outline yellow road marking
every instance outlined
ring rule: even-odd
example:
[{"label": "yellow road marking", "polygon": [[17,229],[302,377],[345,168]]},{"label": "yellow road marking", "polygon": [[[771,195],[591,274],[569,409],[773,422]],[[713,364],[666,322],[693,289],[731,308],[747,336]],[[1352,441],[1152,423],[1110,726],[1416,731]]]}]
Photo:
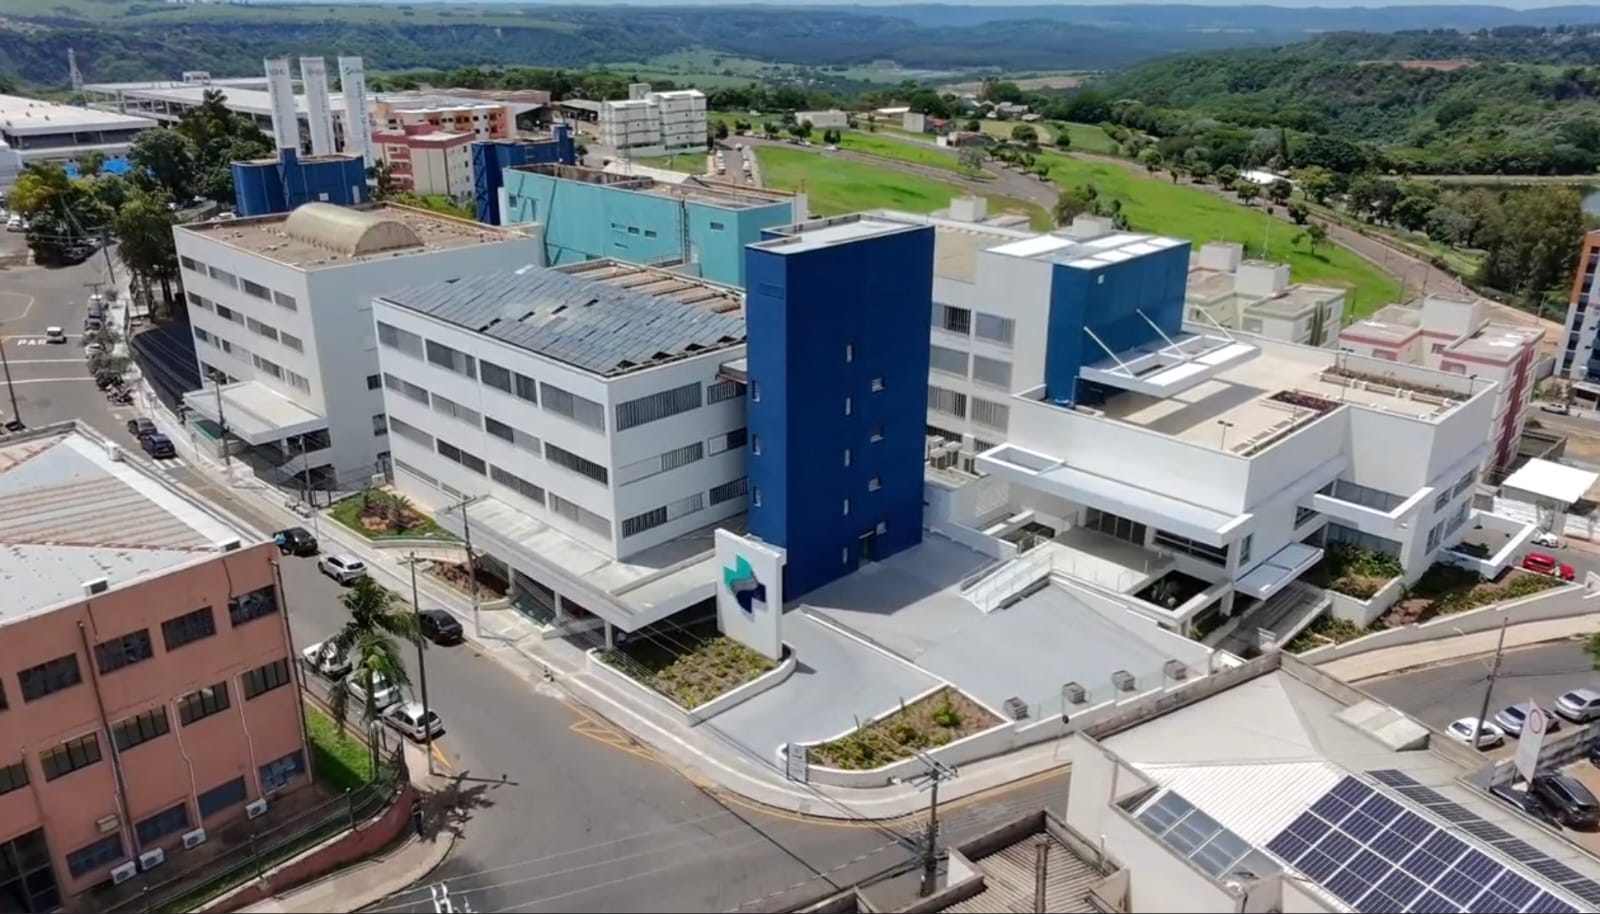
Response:
[{"label": "yellow road marking", "polygon": [[453,770],[453,765],[439,748],[436,742],[431,745],[432,754],[436,762],[447,770]]}]

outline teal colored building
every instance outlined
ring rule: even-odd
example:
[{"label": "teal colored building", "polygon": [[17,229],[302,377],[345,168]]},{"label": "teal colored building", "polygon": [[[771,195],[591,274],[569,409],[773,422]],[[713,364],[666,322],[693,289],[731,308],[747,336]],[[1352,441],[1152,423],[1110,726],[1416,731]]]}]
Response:
[{"label": "teal colored building", "polygon": [[762,240],[763,230],[789,225],[805,220],[803,197],[765,190],[727,187],[692,179],[678,185],[639,176],[617,175],[586,167],[544,164],[509,168],[504,170],[505,224],[541,223],[547,261],[551,266],[609,257],[649,266],[681,262],[696,265],[702,279],[744,288],[745,245]]}]

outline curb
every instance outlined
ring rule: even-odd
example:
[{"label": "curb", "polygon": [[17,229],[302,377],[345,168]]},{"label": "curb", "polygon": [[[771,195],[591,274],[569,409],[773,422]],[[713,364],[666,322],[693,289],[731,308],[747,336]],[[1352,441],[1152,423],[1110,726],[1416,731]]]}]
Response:
[{"label": "curb", "polygon": [[[1355,684],[1402,675],[1492,656],[1496,651],[1492,649],[1474,651],[1400,667],[1344,681]],[[1545,646],[1559,642],[1574,641],[1583,638],[1581,634],[1569,634],[1508,646],[1504,650],[1505,655],[1528,649]],[[1339,676],[1336,672],[1327,675]]]}]

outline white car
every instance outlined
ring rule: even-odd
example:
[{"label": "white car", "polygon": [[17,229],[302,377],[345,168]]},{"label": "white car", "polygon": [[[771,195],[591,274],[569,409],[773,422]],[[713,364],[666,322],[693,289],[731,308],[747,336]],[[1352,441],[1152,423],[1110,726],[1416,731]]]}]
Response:
[{"label": "white car", "polygon": [[351,671],[352,665],[346,655],[338,654],[332,642],[318,642],[303,649],[301,655],[303,663],[317,674],[331,680],[340,679]]},{"label": "white car", "polygon": [[1481,750],[1494,748],[1502,744],[1505,738],[1503,731],[1492,723],[1479,723],[1477,718],[1468,717],[1456,720],[1446,728],[1447,735],[1452,739],[1469,746],[1475,746]]},{"label": "white car", "polygon": [[1600,717],[1600,692],[1592,688],[1580,688],[1563,694],[1557,698],[1554,704],[1554,710],[1563,717],[1576,723],[1584,723]]},{"label": "white car", "polygon": [[61,326],[48,326],[45,333],[45,338],[48,343],[67,343],[67,336]]},{"label": "white car", "polygon": [[7,220],[6,227],[6,231],[16,232],[25,231],[27,227],[26,222],[20,214],[14,214]]},{"label": "white car", "polygon": [[[370,678],[374,706],[380,710],[387,708],[401,701],[402,697],[399,689],[380,673],[372,672]],[[368,683],[359,682],[361,676],[352,673],[345,680],[345,687],[350,696],[364,707],[367,699]]]},{"label": "white car", "polygon": [[363,561],[351,555],[342,553],[322,556],[318,561],[318,570],[332,578],[341,584],[350,584],[367,574],[367,569]]},{"label": "white car", "polygon": [[420,741],[440,735],[444,729],[439,717],[432,709],[425,710],[420,702],[407,701],[391,705],[382,715],[383,722],[413,740]]},{"label": "white car", "polygon": [[1560,538],[1552,532],[1547,530],[1541,530],[1534,535],[1532,542],[1539,546],[1549,548],[1561,548],[1561,542]]},{"label": "white car", "polygon": [[1571,415],[1571,405],[1564,401],[1552,401],[1541,404],[1540,409],[1546,412],[1559,415]]},{"label": "white car", "polygon": [[102,352],[104,348],[101,344],[92,342],[84,345],[84,354],[86,358],[90,358]]}]

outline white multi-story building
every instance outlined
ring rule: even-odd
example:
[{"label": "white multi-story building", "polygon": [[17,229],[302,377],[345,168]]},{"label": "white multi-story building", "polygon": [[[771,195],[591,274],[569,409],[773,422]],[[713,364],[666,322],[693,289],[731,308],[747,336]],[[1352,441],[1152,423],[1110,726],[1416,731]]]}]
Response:
[{"label": "white multi-story building", "polygon": [[707,126],[706,99],[702,92],[693,89],[651,93],[648,84],[630,84],[630,99],[602,102],[599,113],[602,143],[612,147],[621,155],[644,157],[655,156],[677,151],[705,147]]},{"label": "white multi-story building", "polygon": [[70,162],[91,153],[99,153],[111,160],[122,160],[138,134],[158,125],[148,118],[95,110],[11,95],[0,95],[0,189],[9,188],[22,168],[34,162]]},{"label": "white multi-story building", "polygon": [[1491,447],[1484,464],[1485,471],[1496,483],[1511,469],[1526,422],[1535,386],[1534,368],[1545,331],[1537,325],[1518,325],[1490,319],[1490,304],[1486,299],[1466,300],[1430,295],[1417,304],[1388,306],[1341,331],[1338,341],[1339,350],[1383,360],[1425,366],[1439,371],[1490,380],[1496,383],[1494,418],[1487,432]]},{"label": "white multi-story building", "polygon": [[1242,258],[1243,247],[1236,243],[1207,243],[1193,255],[1187,283],[1185,320],[1196,325],[1196,331],[1237,330],[1287,342],[1330,348],[1335,346],[1343,319],[1347,291],[1337,288],[1291,283],[1289,265]]},{"label": "white multi-story building", "polygon": [[696,556],[710,549],[710,528],[745,513],[745,405],[742,385],[721,377],[722,365],[745,355],[743,296],[737,290],[662,270],[601,260],[544,270],[486,272],[452,283],[410,288],[380,296],[374,301],[381,378],[397,484],[408,497],[435,511],[441,524],[463,531],[458,504],[467,498],[472,542],[505,567],[518,599],[533,598],[557,612],[576,604],[629,631],[711,596],[712,577]]},{"label": "white multi-story building", "polygon": [[313,202],[285,215],[184,225],[174,230],[203,388],[187,395],[184,402],[202,434],[214,439],[219,426],[225,427],[230,451],[273,483],[340,488],[362,485],[387,462],[389,449],[370,303],[375,292],[544,262],[541,242],[528,232],[494,228],[405,207],[382,205],[358,209]]},{"label": "white multi-story building", "polygon": [[796,112],[795,117],[797,123],[810,123],[814,129],[818,130],[848,127],[850,114],[840,109],[827,109],[829,110],[806,111]]}]

